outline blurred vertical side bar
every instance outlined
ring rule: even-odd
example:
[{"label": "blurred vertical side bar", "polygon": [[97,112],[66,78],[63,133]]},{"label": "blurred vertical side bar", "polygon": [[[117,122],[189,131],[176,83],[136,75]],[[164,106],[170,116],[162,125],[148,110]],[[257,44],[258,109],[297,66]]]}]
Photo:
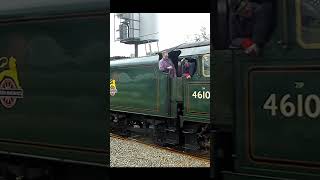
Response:
[{"label": "blurred vertical side bar", "polygon": [[212,31],[211,48],[211,65],[209,66],[213,68],[211,72],[211,86],[211,90],[213,94],[213,98],[211,98],[210,106],[211,110],[210,116],[211,122],[211,129],[210,168],[210,173],[211,178],[216,179],[221,179],[221,173],[222,167],[226,163],[222,161],[224,161],[225,157],[224,147],[226,146],[226,142],[225,142],[228,138],[229,134],[226,130],[225,121],[224,121],[226,105],[226,100],[229,97],[224,97],[224,91],[228,91],[227,87],[225,80],[225,72],[224,59],[222,54],[224,54],[223,50],[227,49],[229,44],[229,22],[228,18],[229,14],[228,0],[212,0],[211,3],[211,27]]}]

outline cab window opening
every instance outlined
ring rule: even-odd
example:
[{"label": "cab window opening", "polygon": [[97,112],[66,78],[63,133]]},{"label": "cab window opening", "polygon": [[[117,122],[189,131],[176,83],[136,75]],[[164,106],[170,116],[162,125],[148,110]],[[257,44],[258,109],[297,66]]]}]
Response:
[{"label": "cab window opening", "polygon": [[178,77],[186,77],[188,79],[192,77],[196,72],[197,68],[197,60],[195,58],[191,57],[183,57],[185,58],[180,58],[179,65]]},{"label": "cab window opening", "polygon": [[262,50],[266,43],[270,41],[272,32],[274,31],[276,25],[276,21],[274,20],[276,16],[276,7],[277,1],[273,0],[229,0],[230,4],[229,25],[230,28],[229,33],[229,38],[231,39],[229,48],[233,49],[236,48],[243,49],[246,54],[251,55],[260,55]]},{"label": "cab window opening", "polygon": [[319,48],[320,46],[320,36],[318,36],[320,32],[320,0],[297,0],[296,2],[297,26],[297,35],[300,42],[304,48]]}]

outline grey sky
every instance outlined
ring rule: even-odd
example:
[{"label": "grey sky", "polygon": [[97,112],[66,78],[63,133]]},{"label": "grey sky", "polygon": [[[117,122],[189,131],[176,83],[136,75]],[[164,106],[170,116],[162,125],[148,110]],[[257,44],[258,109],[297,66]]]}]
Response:
[{"label": "grey sky", "polygon": [[[200,28],[205,26],[207,34],[210,34],[210,13],[158,13],[158,19],[159,41],[158,46],[159,44],[159,51],[168,48],[173,47],[190,40],[193,39],[194,35],[200,33]],[[116,43],[114,40],[114,15],[112,12],[110,15],[110,53],[111,57],[114,56],[129,56],[134,53],[134,45],[129,45],[123,44],[117,41]],[[145,45],[141,44],[143,45],[139,45],[139,56],[145,56]],[[158,49],[156,43],[151,43],[153,51]]]}]

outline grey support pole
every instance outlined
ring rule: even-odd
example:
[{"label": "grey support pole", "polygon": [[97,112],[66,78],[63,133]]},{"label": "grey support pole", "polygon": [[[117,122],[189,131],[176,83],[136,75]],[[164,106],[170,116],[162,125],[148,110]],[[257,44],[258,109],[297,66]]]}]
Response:
[{"label": "grey support pole", "polygon": [[138,44],[134,44],[135,46],[135,57],[138,57]]}]

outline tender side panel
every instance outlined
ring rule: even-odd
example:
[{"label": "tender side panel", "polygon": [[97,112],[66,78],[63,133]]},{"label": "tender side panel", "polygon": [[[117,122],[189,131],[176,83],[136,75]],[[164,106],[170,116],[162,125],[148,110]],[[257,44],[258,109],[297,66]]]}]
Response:
[{"label": "tender side panel", "polygon": [[[105,63],[108,49],[106,39],[108,18],[104,13],[79,17],[66,16],[58,19],[51,18],[16,21],[0,24],[0,55],[1,59],[0,78],[0,89],[5,90],[1,92],[0,115],[1,119],[0,134],[0,152],[6,151],[49,158],[54,158],[106,165],[107,122],[105,118],[105,112],[106,102],[104,98],[106,93]],[[10,97],[10,93],[15,90],[23,91],[23,95],[17,94]],[[15,62],[10,60],[14,57]]]},{"label": "tender side panel", "polygon": [[149,115],[168,116],[169,108],[168,104],[169,90],[169,84],[168,77],[162,73],[158,73],[158,67],[156,63],[151,63],[149,64],[131,65],[111,67],[111,79],[115,80],[117,90],[115,94],[110,96],[110,102],[111,110],[145,114]]}]

